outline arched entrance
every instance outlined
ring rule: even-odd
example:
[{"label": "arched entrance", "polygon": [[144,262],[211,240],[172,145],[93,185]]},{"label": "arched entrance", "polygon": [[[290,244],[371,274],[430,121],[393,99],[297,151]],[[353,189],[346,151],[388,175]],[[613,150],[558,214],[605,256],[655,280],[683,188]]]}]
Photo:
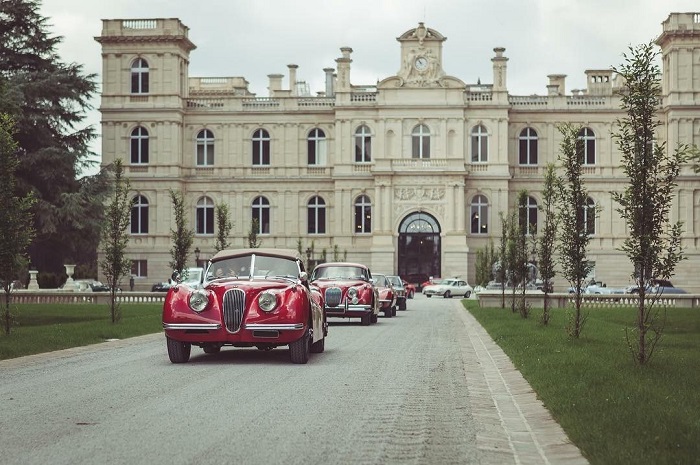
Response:
[{"label": "arched entrance", "polygon": [[398,256],[398,274],[409,282],[421,284],[431,276],[440,276],[441,270],[441,260],[440,227],[438,222],[432,215],[422,212],[417,212],[409,215],[402,221],[399,227]]}]

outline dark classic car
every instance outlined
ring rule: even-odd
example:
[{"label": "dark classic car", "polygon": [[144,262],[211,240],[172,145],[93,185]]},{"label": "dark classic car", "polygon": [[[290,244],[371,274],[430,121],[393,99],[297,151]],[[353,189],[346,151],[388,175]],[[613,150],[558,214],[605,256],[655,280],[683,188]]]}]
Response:
[{"label": "dark classic car", "polygon": [[380,310],[384,312],[384,316],[389,318],[396,315],[396,308],[397,300],[396,293],[391,282],[388,279],[386,275],[380,274],[373,274],[373,282],[378,291],[380,306]]},{"label": "dark classic car", "polygon": [[398,276],[394,275],[390,275],[386,277],[392,285],[395,295],[396,301],[396,305],[399,310],[406,310],[407,290],[402,279]]},{"label": "dark classic car", "polygon": [[377,322],[379,310],[379,296],[375,287],[371,282],[372,275],[368,267],[362,264],[341,262],[330,262],[316,266],[311,277],[312,284],[320,289],[324,296],[326,316],[330,317],[353,318],[360,318],[363,325]]},{"label": "dark classic car", "polygon": [[174,284],[168,292],[163,309],[163,321],[169,358],[175,364],[189,361],[192,345],[200,346],[207,354],[219,352],[222,346],[251,347],[266,350],[288,345],[291,361],[295,363],[307,363],[310,353],[323,353],[328,327],[324,311],[323,295],[310,285],[299,253],[295,250],[254,248],[220,251],[211,259],[201,286],[192,286],[184,282]]}]

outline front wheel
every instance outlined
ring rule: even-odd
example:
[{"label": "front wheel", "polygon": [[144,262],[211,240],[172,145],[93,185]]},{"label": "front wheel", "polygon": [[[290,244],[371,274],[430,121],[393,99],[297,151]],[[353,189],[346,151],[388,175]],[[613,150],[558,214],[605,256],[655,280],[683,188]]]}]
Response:
[{"label": "front wheel", "polygon": [[391,307],[387,307],[389,308],[384,309],[384,317],[387,318],[391,318],[393,315],[393,308]]},{"label": "front wheel", "polygon": [[191,352],[191,344],[183,342],[177,341],[166,336],[166,340],[168,353],[171,363],[185,363],[189,360]]},{"label": "front wheel", "polygon": [[296,341],[289,344],[290,355],[290,359],[292,363],[299,364],[305,364],[308,362],[310,349],[310,337],[308,329],[307,329],[302,337]]},{"label": "front wheel", "polygon": [[444,293],[444,297],[445,299],[450,298],[451,298],[451,293],[449,290]]},{"label": "front wheel", "polygon": [[470,298],[471,294],[471,291],[467,291],[465,294],[465,298]]},{"label": "front wheel", "polygon": [[428,298],[429,298],[433,297],[429,294],[426,294],[427,299]]}]

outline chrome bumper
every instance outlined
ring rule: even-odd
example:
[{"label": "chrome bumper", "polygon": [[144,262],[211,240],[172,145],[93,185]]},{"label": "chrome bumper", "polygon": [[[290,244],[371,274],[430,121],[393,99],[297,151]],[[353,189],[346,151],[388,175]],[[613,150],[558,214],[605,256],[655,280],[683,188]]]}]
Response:
[{"label": "chrome bumper", "polygon": [[293,330],[300,330],[304,328],[304,323],[292,323],[288,324],[245,324],[243,328],[250,330],[268,330],[272,331]]},{"label": "chrome bumper", "polygon": [[217,330],[221,328],[221,324],[211,323],[197,324],[199,323],[163,323],[163,328],[167,330]]}]

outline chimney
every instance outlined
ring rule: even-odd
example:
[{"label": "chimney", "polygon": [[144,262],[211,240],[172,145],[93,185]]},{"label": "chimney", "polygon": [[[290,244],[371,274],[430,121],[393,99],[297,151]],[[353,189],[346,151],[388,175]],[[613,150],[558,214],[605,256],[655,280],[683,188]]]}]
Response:
[{"label": "chimney", "polygon": [[290,95],[295,96],[296,94],[296,84],[297,78],[296,74],[298,67],[298,65],[294,64],[290,64],[288,65],[289,71],[289,83]]},{"label": "chimney", "polygon": [[328,97],[334,97],[334,68],[324,68],[323,70],[325,74],[325,95]]},{"label": "chimney", "polygon": [[269,93],[269,97],[274,97],[276,92],[282,90],[282,84],[283,74],[268,74],[269,81],[269,85],[268,89]]},{"label": "chimney", "polygon": [[549,79],[549,84],[547,87],[549,90],[551,86],[553,90],[555,88],[557,93],[553,94],[551,89],[549,92],[550,95],[555,95],[564,96],[565,94],[565,81],[566,75],[562,74],[553,74],[547,76]]}]

